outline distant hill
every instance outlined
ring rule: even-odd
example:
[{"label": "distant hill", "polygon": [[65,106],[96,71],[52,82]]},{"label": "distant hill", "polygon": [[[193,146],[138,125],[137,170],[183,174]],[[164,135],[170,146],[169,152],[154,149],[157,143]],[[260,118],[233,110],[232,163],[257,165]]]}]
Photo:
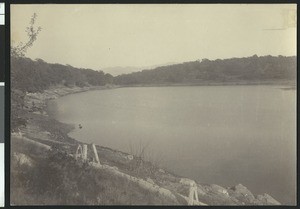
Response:
[{"label": "distant hill", "polygon": [[145,68],[136,67],[132,67],[130,66],[126,67],[116,66],[117,67],[112,67],[102,68],[102,71],[107,72],[114,76],[125,74],[126,74],[139,71]]},{"label": "distant hill", "polygon": [[153,69],[162,66],[170,65],[176,63],[165,63],[165,64],[149,66],[145,67],[135,67],[131,66],[121,67],[123,66],[110,67],[102,68],[101,70],[114,76],[136,72],[146,69]]},{"label": "distant hill", "polygon": [[263,56],[259,57],[255,55],[251,57],[211,60],[206,59],[159,67],[149,70],[143,70],[139,72],[135,72],[114,77],[114,83],[120,85],[144,85],[167,84],[213,84],[240,83],[244,84],[251,83],[290,83],[294,84],[296,81],[296,56],[285,57],[287,56]]},{"label": "distant hill", "polygon": [[[268,83],[279,84],[281,83],[296,84],[296,56],[287,57],[283,56],[273,57],[275,56],[265,56],[259,57],[255,55],[254,56],[245,58],[218,59],[213,61],[206,59],[162,66],[136,72],[114,76],[110,74],[90,69],[76,68],[69,65],[53,64],[47,63],[40,59],[34,61],[28,58],[12,58],[11,65],[11,85],[12,89],[17,89],[26,92],[41,92],[51,86],[61,84],[68,86],[102,86],[107,84],[128,85],[171,85],[184,84],[199,85],[222,84],[243,84]],[[131,69],[124,67],[123,71]]]}]

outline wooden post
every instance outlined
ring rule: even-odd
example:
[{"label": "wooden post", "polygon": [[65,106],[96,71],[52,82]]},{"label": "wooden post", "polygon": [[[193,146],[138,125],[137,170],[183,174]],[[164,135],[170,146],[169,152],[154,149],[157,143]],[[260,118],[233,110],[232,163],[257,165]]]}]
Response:
[{"label": "wooden post", "polygon": [[183,177],[180,181],[180,183],[184,184],[185,185],[189,186],[189,196],[186,198],[188,206],[189,205],[198,205],[200,203],[198,197],[197,185],[195,181],[190,179],[184,178]]},{"label": "wooden post", "polygon": [[199,202],[198,195],[198,189],[196,183],[194,186],[195,189],[194,190],[195,199],[198,203]]},{"label": "wooden post", "polygon": [[99,164],[100,164],[100,162],[97,151],[95,144],[93,142],[92,146],[95,157],[96,162]]},{"label": "wooden post", "polygon": [[198,202],[200,201],[198,199],[197,186],[195,182],[191,182],[190,184],[190,188],[189,197],[188,205],[193,205]]},{"label": "wooden post", "polygon": [[87,146],[85,143],[83,146],[83,152],[82,157],[85,162],[87,159]]},{"label": "wooden post", "polygon": [[82,146],[80,145],[78,145],[75,156],[76,159],[78,159],[78,157],[82,157]]}]

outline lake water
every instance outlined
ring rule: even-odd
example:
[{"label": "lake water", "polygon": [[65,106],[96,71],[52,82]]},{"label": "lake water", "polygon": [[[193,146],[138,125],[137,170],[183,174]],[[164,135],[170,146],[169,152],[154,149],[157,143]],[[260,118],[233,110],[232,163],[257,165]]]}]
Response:
[{"label": "lake water", "polygon": [[[166,168],[176,174],[192,178],[202,183],[213,183],[226,187],[241,183],[250,189],[253,193],[258,194],[268,193],[283,204],[296,204],[296,90],[282,90],[280,86],[198,86],[184,87],[137,87],[92,91],[65,96],[56,101],[57,111],[56,116],[60,121],[76,125],[76,129],[69,135],[83,142],[90,142],[128,152],[130,148],[136,149],[141,145],[148,145],[147,151],[152,160],[159,162]],[[82,129],[78,129],[78,124],[83,125]]]}]

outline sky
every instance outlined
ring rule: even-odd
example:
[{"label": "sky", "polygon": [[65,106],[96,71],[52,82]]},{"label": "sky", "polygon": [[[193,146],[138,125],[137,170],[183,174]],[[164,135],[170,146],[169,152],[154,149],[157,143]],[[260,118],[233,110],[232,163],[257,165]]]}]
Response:
[{"label": "sky", "polygon": [[34,12],[38,15],[36,25],[41,26],[42,30],[33,46],[28,51],[26,56],[33,59],[40,58],[49,63],[69,64],[75,67],[90,68],[96,70],[109,67],[122,66],[131,66],[135,67],[161,65],[165,63],[176,63],[196,60],[206,58],[211,60],[235,57],[247,57],[255,54],[259,56],[270,55],[276,56],[281,55],[287,56],[296,55],[296,4],[180,4],[148,4],[87,4],[75,5],[35,4],[28,5],[11,5],[11,39],[15,45],[21,41],[26,42],[27,38],[25,31]]}]

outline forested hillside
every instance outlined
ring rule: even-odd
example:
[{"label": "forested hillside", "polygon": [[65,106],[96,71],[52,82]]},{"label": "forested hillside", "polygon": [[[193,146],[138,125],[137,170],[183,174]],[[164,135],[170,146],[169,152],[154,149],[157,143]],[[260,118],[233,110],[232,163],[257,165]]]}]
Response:
[{"label": "forested hillside", "polygon": [[12,88],[30,92],[39,92],[48,88],[52,85],[62,84],[66,86],[77,86],[81,87],[90,85],[95,86],[99,86],[112,83],[120,85],[158,84],[203,84],[212,83],[243,82],[258,82],[270,81],[277,82],[288,81],[295,84],[296,78],[296,56],[289,57],[281,56],[276,57],[272,56],[257,57],[256,55],[248,58],[233,58],[223,60],[219,59],[212,61],[207,59],[166,66],[158,67],[154,69],[125,74],[114,77],[101,71],[97,71],[89,69],[76,68],[69,65],[53,64],[47,63],[40,59],[34,61],[28,58],[12,58],[11,67],[11,76]]},{"label": "forested hillside", "polygon": [[96,71],[89,69],[76,68],[69,65],[53,64],[47,63],[40,59],[34,61],[25,57],[18,57],[12,56],[11,61],[11,129],[14,130],[20,126],[26,124],[26,117],[22,115],[26,114],[24,108],[25,104],[24,103],[26,92],[31,93],[42,92],[52,86],[56,86],[58,85],[68,87],[101,86],[112,83],[114,77],[109,74],[106,74],[101,71]]},{"label": "forested hillside", "polygon": [[69,65],[51,64],[47,63],[40,59],[34,61],[28,58],[21,57],[15,58],[13,56],[11,64],[11,83],[12,89],[17,89],[22,91],[33,92],[41,92],[46,89],[53,85],[61,84],[68,87],[75,86],[83,87],[84,86],[102,86],[106,84],[112,83],[114,77],[101,71],[97,71],[89,69],[76,68]]},{"label": "forested hillside", "polygon": [[259,57],[255,55],[254,56],[245,58],[218,59],[213,61],[206,59],[166,66],[158,67],[154,69],[117,76],[114,79],[114,83],[120,85],[158,84],[197,84],[220,83],[240,83],[238,82],[247,83],[256,82],[256,83],[269,81],[276,82],[289,81],[287,82],[295,83],[296,79],[296,57],[294,56],[289,57],[281,56],[276,57],[272,56],[265,56]]}]

